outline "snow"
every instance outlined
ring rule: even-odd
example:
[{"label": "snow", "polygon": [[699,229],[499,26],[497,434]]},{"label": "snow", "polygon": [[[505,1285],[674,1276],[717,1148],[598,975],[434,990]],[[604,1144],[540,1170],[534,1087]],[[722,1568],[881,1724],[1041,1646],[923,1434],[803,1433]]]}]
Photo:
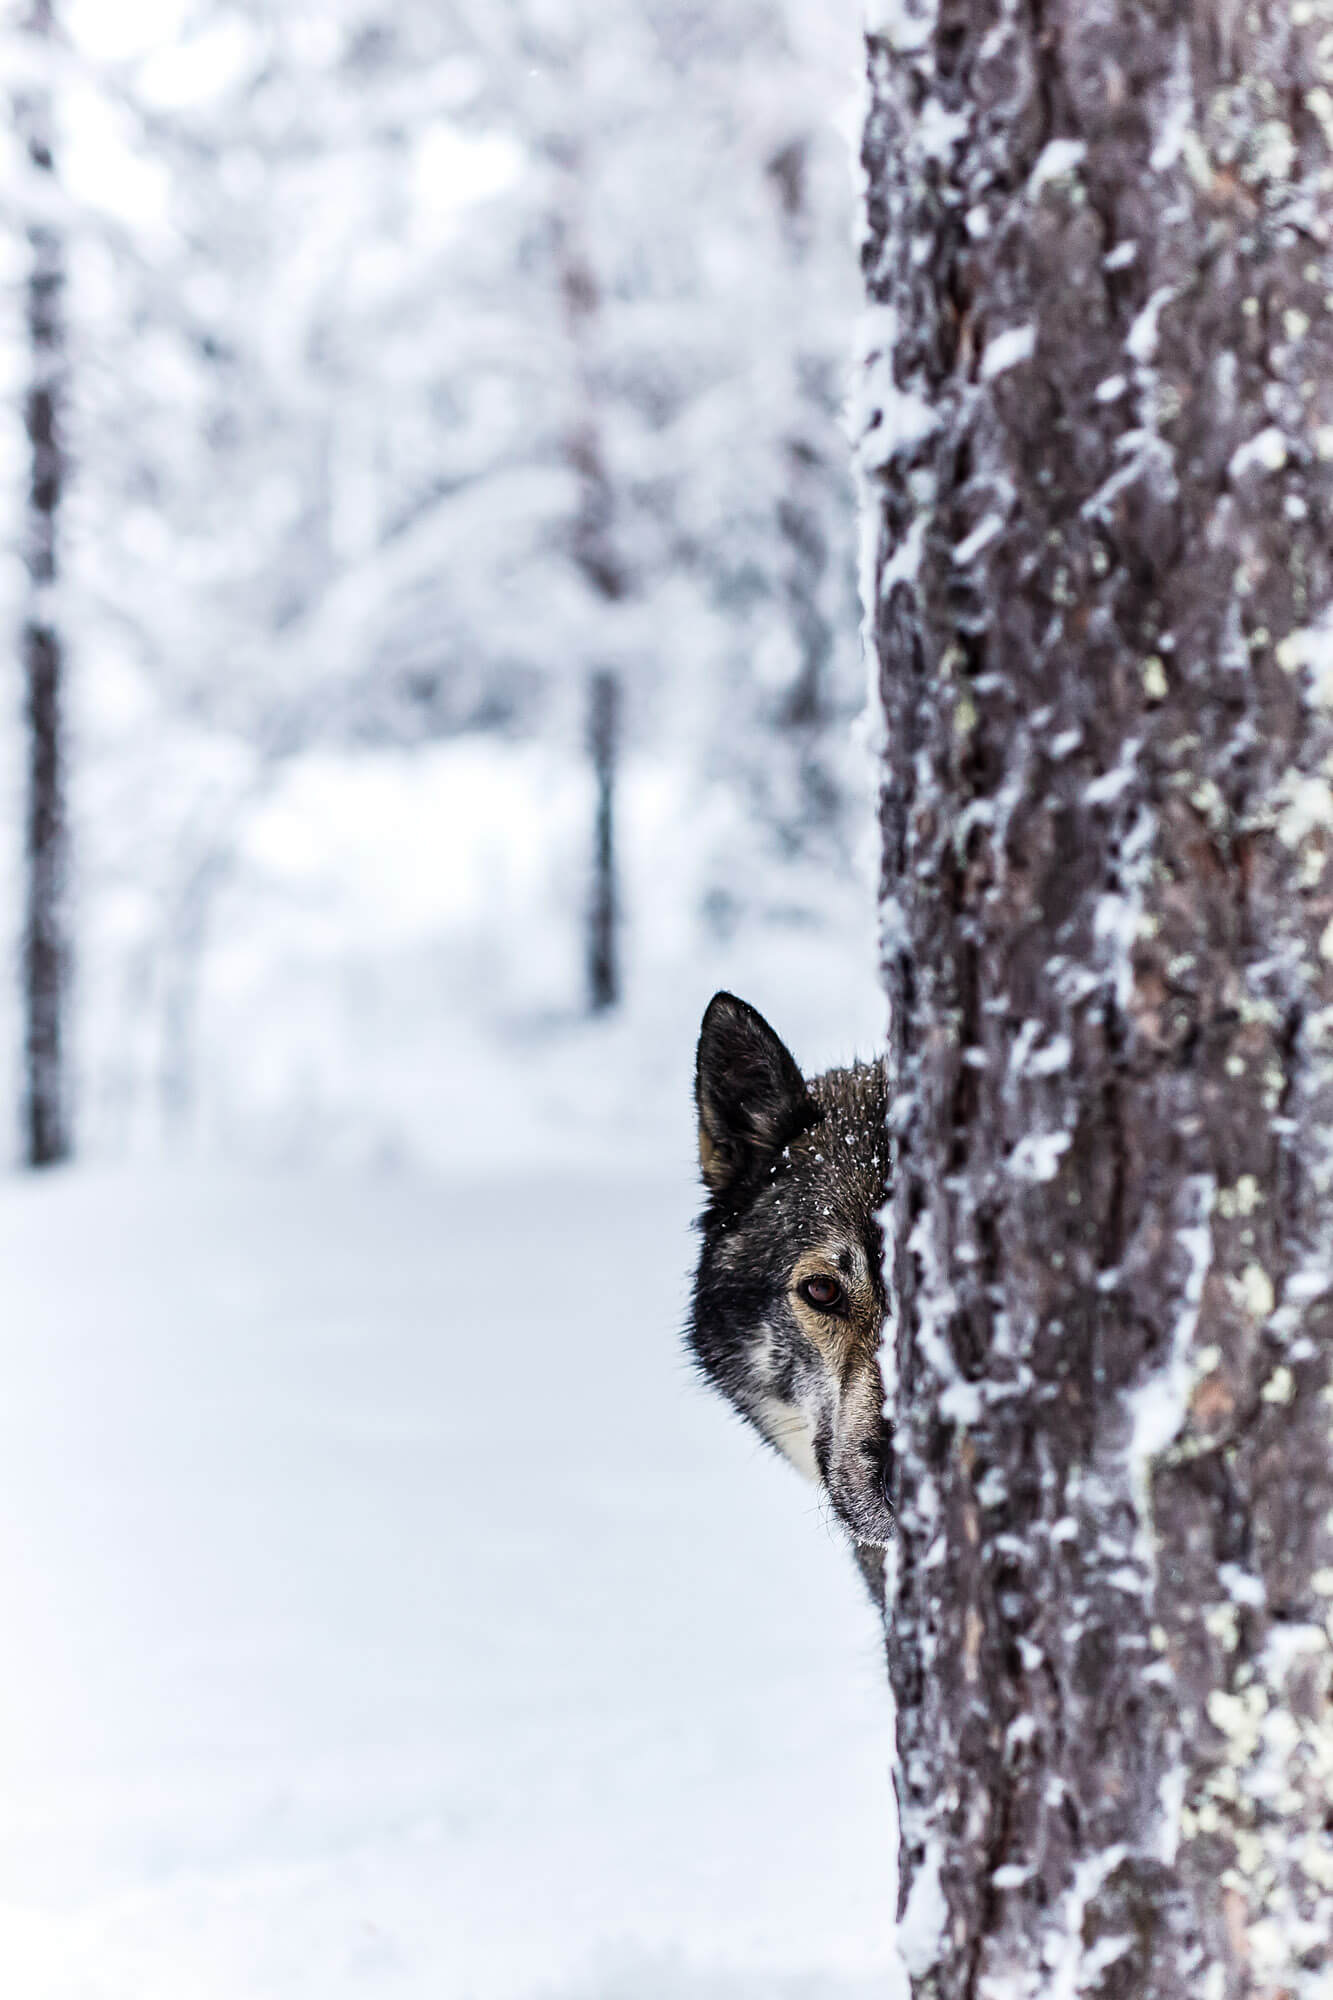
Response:
[{"label": "snow", "polygon": [[937,98],[931,97],[921,107],[913,137],[914,146],[922,158],[947,167],[956,148],[967,134],[970,124],[970,115],[965,111],[948,112]]},{"label": "snow", "polygon": [[[523,1160],[557,1164],[631,1156],[642,1167],[688,1153],[692,1053],[703,1008],[715,987],[735,989],[765,1012],[812,1071],[881,1042],[885,1006],[877,975],[872,851],[831,881],[829,864],[791,864],[782,872],[796,911],[777,905],[764,830],[728,782],[703,784],[679,765],[640,751],[625,759],[617,802],[626,1004],[593,1021],[581,1014],[590,778],[561,745],[466,736],[406,750],[322,750],[291,761],[252,806],[218,890],[197,1003],[192,1142],[212,1155],[345,1165],[407,1160],[438,1171]],[[119,974],[127,942],[98,930],[81,938],[84,1086],[80,1100],[80,1143],[102,1156],[151,1145],[151,1082],[160,1057],[153,1014]],[[699,889],[714,859],[723,883],[764,901],[717,926],[700,914]],[[798,919],[805,897],[817,902],[828,933]],[[875,824],[866,806],[863,841],[872,850]]]},{"label": "snow", "polygon": [[[856,641],[855,512],[842,412],[859,281],[845,112],[862,40],[855,7],[645,11],[629,3],[558,21],[550,9],[194,8],[187,0],[69,1],[61,55],[37,66],[58,94],[58,212],[66,229],[70,482],[59,609],[68,649],[76,977],[69,1030],[80,1155],[105,1160],[187,1141],[209,1156],[442,1163],[510,1120],[562,1152],[571,1095],[596,1143],[623,1139],[628,1105],[647,1153],[688,1104],[680,1072],[712,985],[768,982],[792,1039],[854,986],[870,1031],[831,1029],[840,1055],[883,1039],[873,940],[874,863],[851,889],[857,850],[876,847],[867,762],[849,740],[865,676]],[[625,1009],[594,1031],[583,1021],[594,805],[586,744],[587,676],[612,665],[624,682],[615,818]],[[17,494],[24,479],[23,230],[0,253],[9,305],[0,315],[0,450]],[[587,480],[570,447],[591,426],[624,591],[603,592],[578,554]],[[0,931],[13,954],[20,915],[17,709],[0,719],[0,780],[11,838],[0,853]],[[1,992],[6,1132],[14,1133],[17,1025]],[[818,689],[816,729],[789,723],[805,674]],[[594,309],[569,316],[572,266],[585,267]],[[0,584],[11,626],[23,612],[21,563]]]},{"label": "snow", "polygon": [[1186,1786],[1186,1773],[1183,1761],[1178,1759],[1168,1765],[1159,1782],[1158,1791],[1159,1823],[1158,1846],[1159,1857],[1166,1866],[1173,1866],[1178,1854]]},{"label": "snow", "polygon": [[1074,2000],[1075,1994],[1094,1985],[1091,1975],[1104,1963],[1095,1944],[1090,1952],[1085,1947],[1083,1933],[1085,1914],[1100,1888],[1126,1858],[1123,1845],[1114,1845],[1091,1855],[1076,1865],[1073,1882],[1064,1899],[1059,1929],[1053,1932],[1047,1947],[1047,1962],[1054,1967],[1049,1986],[1050,2000]]},{"label": "snow", "polygon": [[1266,1602],[1267,1594],[1262,1579],[1246,1571],[1235,1563],[1224,1563],[1219,1566],[1219,1577],[1232,1601],[1253,1608],[1262,1608]]},{"label": "snow", "polygon": [[1071,1144],[1072,1136],[1067,1130],[1051,1132],[1034,1132],[1027,1135],[1014,1146],[1006,1161],[1007,1171],[1016,1179],[1032,1183],[1048,1182],[1057,1176],[1061,1159]]},{"label": "snow", "polygon": [[857,323],[858,364],[851,393],[850,429],[858,444],[858,463],[864,472],[880,470],[897,457],[909,457],[935,434],[942,416],[924,397],[898,386],[894,373],[894,352],[898,334],[897,314],[891,307],[871,306],[864,309]]},{"label": "snow", "polygon": [[[967,1399],[975,1394],[974,1386],[962,1381],[948,1338],[948,1320],[956,1308],[956,1296],[945,1275],[927,1213],[923,1210],[914,1223],[908,1242],[908,1253],[917,1259],[920,1273],[918,1285],[919,1317],[917,1341],[920,1352],[946,1389],[961,1389]],[[923,1503],[918,1493],[917,1505],[920,1512]],[[954,1420],[965,1422],[969,1419],[961,1415]]]},{"label": "snow", "polygon": [[688,1374],[680,1350],[690,1191],[685,1165],[668,1183],[625,1174],[399,1179],[89,1172],[0,1185],[6,1395],[0,1415],[0,1581],[9,1639],[0,1654],[0,1963],[22,2000],[428,2000],[751,2000],[844,2000],[892,1991],[891,1723],[876,1622],[849,1557],[799,1479],[754,1444]]},{"label": "snow", "polygon": [[953,547],[953,561],[960,567],[966,567],[1002,533],[1004,525],[1003,516],[990,511],[968,535]]},{"label": "snow", "polygon": [[1279,427],[1270,425],[1238,447],[1233,453],[1228,464],[1229,475],[1233,481],[1240,481],[1251,471],[1257,468],[1265,472],[1276,472],[1286,465],[1288,455],[1285,437]]},{"label": "snow", "polygon": [[1045,1047],[1030,1054],[1022,1066],[1022,1074],[1028,1077],[1043,1077],[1059,1074],[1068,1068],[1072,1060],[1072,1044],[1068,1036],[1061,1033],[1053,1036]]},{"label": "snow", "polygon": [[1114,803],[1135,781],[1138,775],[1138,758],[1141,747],[1141,738],[1126,738],[1122,745],[1119,757],[1115,766],[1084,787],[1082,797],[1088,805],[1106,805]]},{"label": "snow", "polygon": [[925,1977],[937,1961],[940,1943],[949,1913],[941,1879],[942,1849],[937,1839],[932,1839],[912,1883],[899,1931],[899,1941],[904,1964],[912,1978]]},{"label": "snow", "polygon": [[1008,329],[992,338],[987,344],[982,355],[980,370],[982,380],[990,380],[1031,358],[1035,350],[1036,330],[1034,325],[1027,324]]},{"label": "snow", "polygon": [[1195,96],[1188,36],[1182,31],[1177,38],[1170,77],[1167,83],[1149,164],[1154,173],[1165,172],[1174,165],[1184,151],[1193,128]]},{"label": "snow", "polygon": [[883,40],[900,55],[919,53],[927,46],[935,24],[938,10],[935,0],[866,0],[864,19],[867,33]]},{"label": "snow", "polygon": [[1028,193],[1035,194],[1050,183],[1075,172],[1085,159],[1087,150],[1085,142],[1066,137],[1049,141],[1036,161],[1028,180]]},{"label": "snow", "polygon": [[1310,697],[1318,705],[1333,706],[1333,617],[1326,613],[1312,625],[1293,630],[1279,641],[1274,653],[1279,665],[1288,673],[1308,672]]},{"label": "snow", "polygon": [[1118,893],[1109,891],[1098,898],[1093,915],[1094,932],[1106,970],[1105,975],[1115,993],[1117,1005],[1126,1013],[1132,1004],[1135,985],[1133,954],[1143,918],[1143,891],[1151,861],[1155,822],[1150,809],[1142,805],[1121,843],[1119,875],[1123,890]]},{"label": "snow", "polygon": [[1192,1381],[1192,1345],[1197,1328],[1205,1284],[1213,1259],[1212,1220],[1217,1188],[1212,1175],[1189,1176],[1182,1187],[1183,1205],[1193,1211],[1189,1221],[1176,1229],[1176,1239],[1184,1255],[1186,1267],[1168,1353],[1163,1361],[1127,1398],[1130,1421],[1130,1438],[1127,1456],[1132,1494],[1139,1519],[1138,1554],[1147,1572],[1156,1575],[1151,1516],[1151,1479],[1154,1462],[1178,1435],[1185,1418]]},{"label": "snow", "polygon": [[1159,336],[1159,321],[1162,310],[1175,297],[1175,287],[1166,285],[1155,289],[1133,322],[1124,342],[1125,349],[1140,366],[1147,366],[1155,359]]}]

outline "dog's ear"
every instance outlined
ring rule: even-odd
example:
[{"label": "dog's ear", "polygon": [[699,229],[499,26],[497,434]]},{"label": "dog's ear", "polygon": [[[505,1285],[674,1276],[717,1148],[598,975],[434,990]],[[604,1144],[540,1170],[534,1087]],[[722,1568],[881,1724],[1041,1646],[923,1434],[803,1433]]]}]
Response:
[{"label": "dog's ear", "polygon": [[698,1047],[696,1077],[700,1161],[704,1180],[716,1195],[738,1183],[811,1122],[816,1112],[795,1059],[761,1015],[746,1003],[727,992],[716,993],[704,1013]]}]

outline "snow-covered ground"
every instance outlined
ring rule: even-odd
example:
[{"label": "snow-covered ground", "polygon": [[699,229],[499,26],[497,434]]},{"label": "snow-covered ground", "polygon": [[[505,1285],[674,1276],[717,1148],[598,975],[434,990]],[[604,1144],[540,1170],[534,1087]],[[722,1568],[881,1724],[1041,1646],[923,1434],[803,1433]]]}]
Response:
[{"label": "snow-covered ground", "polygon": [[678,1343],[689,1257],[688,1187],[611,1175],[456,1182],[266,1179],[197,1173],[76,1174],[0,1184],[0,1605],[0,1969],[18,2000],[642,2000],[844,2000],[892,1993],[890,1727],[877,1632],[850,1560],[800,1481],[756,1447],[687,1374]]}]

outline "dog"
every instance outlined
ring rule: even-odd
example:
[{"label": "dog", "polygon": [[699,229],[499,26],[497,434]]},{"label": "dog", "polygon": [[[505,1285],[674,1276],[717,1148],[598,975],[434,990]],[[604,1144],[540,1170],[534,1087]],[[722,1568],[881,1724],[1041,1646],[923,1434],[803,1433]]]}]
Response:
[{"label": "dog", "polygon": [[748,1004],[725,991],[716,993],[703,1015],[696,1068],[699,1157],[707,1199],[697,1225],[702,1238],[687,1339],[698,1368],[765,1440],[819,1486],[853,1542],[873,1593],[882,1592],[883,1554],[894,1525],[889,1496],[893,1452],[878,1352],[887,1309],[882,1273],[884,1239],[879,1217],[888,1191],[888,1073],[884,1063],[857,1064],[808,1079],[767,1021]]}]

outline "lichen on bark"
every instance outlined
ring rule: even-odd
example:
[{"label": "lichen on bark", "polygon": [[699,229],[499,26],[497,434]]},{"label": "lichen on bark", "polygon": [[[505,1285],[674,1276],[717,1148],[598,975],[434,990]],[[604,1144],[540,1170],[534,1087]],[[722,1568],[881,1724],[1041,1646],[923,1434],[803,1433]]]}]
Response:
[{"label": "lichen on bark", "polygon": [[877,1],[867,40],[864,364],[857,413],[865,518],[866,623],[884,716],[883,953],[898,1081],[890,1259],[898,1523],[888,1631],[898,1717],[903,1899],[916,1990],[951,2000],[1095,1994],[1106,2000],[1329,2000],[1333,1904],[1333,866],[1333,0],[1281,5]]}]

